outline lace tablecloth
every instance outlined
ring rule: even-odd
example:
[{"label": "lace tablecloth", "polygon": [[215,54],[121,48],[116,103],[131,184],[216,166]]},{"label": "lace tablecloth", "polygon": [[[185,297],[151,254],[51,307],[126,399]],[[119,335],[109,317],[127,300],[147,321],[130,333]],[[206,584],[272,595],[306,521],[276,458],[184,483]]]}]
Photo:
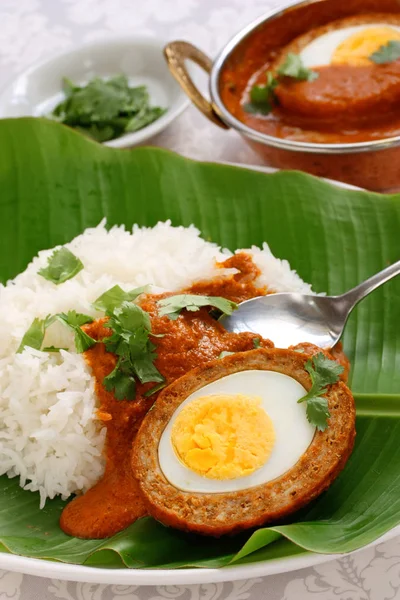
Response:
[{"label": "lace tablecloth", "polygon": [[[157,34],[167,39],[181,38],[191,40],[213,56],[232,35],[259,15],[281,4],[281,0],[0,0],[0,87],[29,64],[80,43],[112,33],[140,32]],[[175,600],[247,600],[379,600],[400,599],[400,537],[353,555],[312,568],[286,574],[230,583],[160,587],[112,586],[58,581],[8,572],[0,571],[0,600]],[[234,132],[225,132],[210,123],[191,106],[170,128],[153,140],[153,144],[166,147],[193,158],[258,164],[259,160]]]}]

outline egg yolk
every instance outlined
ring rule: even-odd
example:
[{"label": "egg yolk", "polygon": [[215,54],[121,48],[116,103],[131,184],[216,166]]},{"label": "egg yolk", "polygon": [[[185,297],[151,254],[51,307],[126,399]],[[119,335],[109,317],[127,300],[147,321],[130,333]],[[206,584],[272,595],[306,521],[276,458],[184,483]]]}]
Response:
[{"label": "egg yolk", "polygon": [[171,431],[171,442],[178,457],[189,469],[205,477],[215,479],[232,479],[251,474],[265,463],[271,454],[275,440],[275,431],[271,420],[261,405],[261,398],[252,396],[220,394],[200,397],[187,404],[178,415]]},{"label": "egg yolk", "polygon": [[380,47],[386,45],[389,41],[400,40],[400,32],[389,26],[378,26],[365,29],[357,32],[350,36],[337,46],[331,58],[331,64],[364,65],[371,65],[370,55],[380,49]]}]

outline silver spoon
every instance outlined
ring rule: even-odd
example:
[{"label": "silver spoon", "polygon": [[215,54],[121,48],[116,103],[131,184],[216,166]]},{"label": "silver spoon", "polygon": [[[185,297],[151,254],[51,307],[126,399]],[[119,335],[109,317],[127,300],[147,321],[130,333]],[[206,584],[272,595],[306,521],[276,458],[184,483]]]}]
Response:
[{"label": "silver spoon", "polygon": [[272,340],[277,347],[283,348],[303,342],[308,342],[323,348],[330,348],[338,342],[341,336],[349,314],[357,303],[373,291],[400,273],[400,260],[391,265],[341,296],[319,296],[296,293],[278,293],[255,298],[244,302],[229,316],[223,316],[220,320],[226,330],[233,332],[241,332],[248,331],[260,334],[262,337]]}]

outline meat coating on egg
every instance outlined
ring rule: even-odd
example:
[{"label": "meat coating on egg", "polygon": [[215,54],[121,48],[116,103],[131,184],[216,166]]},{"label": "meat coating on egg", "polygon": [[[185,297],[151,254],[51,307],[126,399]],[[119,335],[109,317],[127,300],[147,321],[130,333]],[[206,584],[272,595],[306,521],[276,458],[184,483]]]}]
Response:
[{"label": "meat coating on egg", "polygon": [[312,382],[304,367],[309,356],[292,350],[272,349],[258,349],[212,361],[203,367],[194,370],[177,380],[162,392],[153,408],[144,419],[135,441],[132,457],[133,472],[139,483],[148,513],[164,524],[179,529],[217,537],[276,521],[298,510],[326,490],[343,468],[352,451],[355,435],[355,407],[351,392],[342,381],[330,386],[326,395],[331,416],[328,428],[323,432],[316,432],[311,444],[295,465],[280,477],[255,487],[227,493],[198,493],[181,491],[168,481],[161,470],[158,459],[158,447],[162,433],[178,406],[191,394],[208,384],[228,375],[245,370],[272,370],[292,377],[309,390]]}]

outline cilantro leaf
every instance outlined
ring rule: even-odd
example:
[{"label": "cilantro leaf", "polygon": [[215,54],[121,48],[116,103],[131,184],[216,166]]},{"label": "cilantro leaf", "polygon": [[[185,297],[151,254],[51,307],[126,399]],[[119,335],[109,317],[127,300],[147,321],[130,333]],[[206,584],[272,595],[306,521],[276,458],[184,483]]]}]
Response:
[{"label": "cilantro leaf", "polygon": [[343,372],[344,367],[335,361],[327,357],[321,352],[314,356],[312,361],[308,360],[305,367],[312,378],[314,385],[317,384],[321,387],[337,382]]},{"label": "cilantro leaf", "polygon": [[[77,313],[74,309],[66,313],[61,313],[41,319],[35,318],[31,325],[23,337],[17,352],[18,353],[22,352],[27,345],[41,351],[46,329],[56,320],[59,321],[75,332],[75,345],[78,353],[82,353],[94,345],[97,342],[81,329],[81,325],[88,323],[93,321],[92,317],[81,313]],[[58,348],[51,346],[43,349],[44,352],[56,352],[63,348]]]},{"label": "cilantro leaf", "polygon": [[260,348],[260,338],[253,338],[253,345],[254,349],[256,349]]},{"label": "cilantro leaf", "polygon": [[81,326],[85,324],[93,322],[93,318],[90,316],[82,313],[78,313],[74,310],[71,310],[66,313],[61,313],[57,316],[61,318],[66,322],[66,324],[72,327]]},{"label": "cilantro leaf", "polygon": [[326,398],[321,397],[326,393],[328,385],[335,383],[339,380],[340,376],[344,369],[343,366],[328,358],[321,352],[306,361],[305,368],[310,375],[312,384],[311,388],[307,394],[298,400],[299,403],[307,401],[307,417],[310,423],[316,426],[318,430],[323,431],[328,427],[327,421],[330,415]]},{"label": "cilantro leaf", "polygon": [[115,332],[119,338],[123,338],[126,341],[134,342],[135,339],[139,345],[143,346],[147,342],[148,336],[151,331],[150,315],[137,305],[130,302],[124,301],[119,307],[115,309],[107,324],[107,326]]},{"label": "cilantro leaf", "polygon": [[148,354],[139,359],[137,358],[134,362],[134,370],[136,375],[141,383],[156,382],[163,383],[165,379],[159,372],[153,363],[154,355],[152,355]]},{"label": "cilantro leaf", "polygon": [[129,301],[124,301],[121,305],[114,309],[106,326],[112,331],[111,335],[104,339],[107,351],[115,353],[119,358],[117,365],[113,372],[104,379],[103,383],[108,391],[115,390],[116,398],[130,400],[134,398],[136,391],[136,377],[141,383],[154,382],[164,383],[165,379],[159,372],[154,363],[156,358],[155,347],[150,339],[151,333],[151,323],[149,314],[136,305]]},{"label": "cilantro leaf", "polygon": [[49,258],[48,261],[47,267],[39,269],[38,274],[47,280],[52,282],[58,285],[72,278],[80,272],[84,267],[83,263],[69,250],[65,247],[61,247],[60,249],[56,249]]},{"label": "cilantro leaf", "polygon": [[58,351],[63,350],[67,351],[68,349],[64,347],[60,347],[50,346],[42,349],[43,352],[60,352]]},{"label": "cilantro leaf", "polygon": [[90,336],[79,327],[75,327],[75,338],[74,340],[77,353],[82,353],[94,346],[97,342]]},{"label": "cilantro leaf", "polygon": [[258,105],[254,103],[250,102],[243,104],[243,107],[244,111],[250,114],[261,114],[266,115],[270,113],[272,109],[271,105],[266,103],[265,105]]},{"label": "cilantro leaf", "polygon": [[108,326],[116,331],[121,330],[127,331],[130,336],[135,333],[135,330],[139,328],[143,328],[147,331],[151,331],[151,324],[149,314],[142,309],[137,305],[130,302],[124,301],[119,307],[115,309],[107,325]]},{"label": "cilantro leaf", "polygon": [[271,72],[266,73],[267,81],[264,86],[256,85],[253,86],[250,91],[250,98],[251,102],[244,105],[244,111],[251,113],[257,113],[265,115],[269,114],[273,107],[273,105],[276,101],[276,97],[274,91],[279,82],[278,79],[273,76]]},{"label": "cilantro leaf", "polygon": [[28,329],[25,333],[22,339],[19,347],[16,352],[19,353],[23,352],[24,348],[28,346],[41,351],[46,329],[56,320],[56,316],[51,316],[49,315],[44,319],[35,318],[32,323]]},{"label": "cilantro leaf", "polygon": [[150,342],[149,337],[149,329],[142,325],[141,325],[131,332],[127,341],[128,348],[130,355],[132,361],[140,359],[149,354],[153,351],[154,345]]},{"label": "cilantro leaf", "polygon": [[127,123],[125,127],[125,132],[134,132],[139,130],[150,124],[162,116],[166,111],[166,109],[158,107],[154,107],[152,108],[147,108],[143,109],[137,114],[130,119]]},{"label": "cilantro leaf", "polygon": [[146,86],[130,87],[127,77],[121,74],[106,80],[96,77],[83,86],[76,85],[65,77],[62,83],[65,99],[57,105],[50,117],[74,128],[86,135],[100,142],[116,138],[129,131],[136,131],[144,127],[160,117],[166,109],[150,106],[150,99]]},{"label": "cilantro leaf", "polygon": [[236,303],[221,297],[195,295],[189,294],[182,294],[168,297],[158,301],[158,305],[160,306],[159,315],[162,316],[167,316],[172,320],[176,320],[183,309],[193,312],[199,311],[200,307],[209,306],[216,308],[224,314],[229,315],[239,306]]},{"label": "cilantro leaf", "polygon": [[111,373],[103,379],[103,384],[106,390],[113,393],[117,400],[131,400],[135,398],[136,390],[136,384],[134,378],[124,373],[120,368],[119,362]]},{"label": "cilantro leaf", "polygon": [[62,80],[62,90],[67,98],[70,96],[78,89],[69,78],[64,77]]},{"label": "cilantro leaf", "polygon": [[391,40],[387,42],[387,44],[383,45],[376,51],[369,56],[370,60],[377,64],[388,64],[393,62],[400,58],[400,41],[395,40]]},{"label": "cilantro leaf", "polygon": [[271,90],[270,86],[268,84],[263,86],[255,85],[251,88],[250,94],[250,98],[253,104],[262,104],[269,103],[269,97]]},{"label": "cilantro leaf", "polygon": [[328,400],[324,397],[318,396],[311,398],[307,401],[306,412],[307,417],[308,421],[316,427],[320,431],[324,431],[327,427],[327,422],[330,416],[330,413],[328,407]]},{"label": "cilantro leaf", "polygon": [[69,94],[65,101],[55,108],[56,115],[63,115],[65,123],[71,125],[79,124],[84,125],[88,125],[94,122],[104,123],[118,117],[121,108],[124,109],[129,102],[128,84],[127,79],[122,86],[122,81],[118,78],[118,84],[112,79],[106,81],[96,77],[83,87],[75,86],[70,81],[69,90]]},{"label": "cilantro leaf", "polygon": [[75,335],[74,340],[77,353],[83,353],[97,343],[94,339],[81,329],[82,325],[92,322],[93,318],[87,315],[72,310],[67,313],[61,313],[55,316],[59,321],[71,329]]},{"label": "cilantro leaf", "polygon": [[166,382],[162,382],[151,388],[143,394],[145,398],[146,397],[149,397],[155,393],[166,387]]},{"label": "cilantro leaf", "polygon": [[120,306],[123,302],[135,300],[140,294],[148,292],[151,286],[142,286],[134,289],[127,292],[122,289],[119,285],[115,285],[100,296],[94,301],[92,305],[96,310],[103,311],[107,313],[112,313],[114,309]]},{"label": "cilantro leaf", "polygon": [[275,105],[278,101],[275,90],[281,81],[281,77],[290,77],[299,80],[313,81],[318,78],[319,74],[305,67],[299,55],[292,53],[288,53],[285,58],[284,62],[280,65],[275,76],[270,70],[266,73],[267,81],[264,86],[254,85],[250,91],[250,102],[243,105],[244,110],[249,113],[266,115],[270,113]]},{"label": "cilantro leaf", "polygon": [[313,81],[318,78],[319,74],[305,67],[299,55],[292,53],[288,53],[285,58],[284,62],[280,66],[277,71],[279,75],[293,78],[299,80]]},{"label": "cilantro leaf", "polygon": [[17,353],[22,353],[26,346],[33,348],[40,351],[44,338],[46,326],[46,320],[44,319],[35,318],[32,323],[28,329],[25,333],[17,350]]}]

